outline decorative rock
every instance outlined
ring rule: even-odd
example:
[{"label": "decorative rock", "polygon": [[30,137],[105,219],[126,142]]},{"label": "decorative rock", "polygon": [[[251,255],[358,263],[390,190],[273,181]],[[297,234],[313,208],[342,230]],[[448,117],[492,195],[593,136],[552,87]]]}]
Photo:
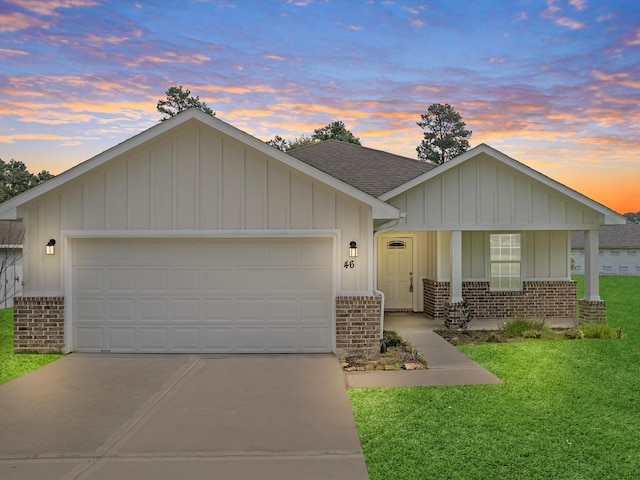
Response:
[{"label": "decorative rock", "polygon": [[402,365],[402,368],[406,370],[415,370],[424,368],[423,365],[422,365],[418,363],[406,363]]},{"label": "decorative rock", "polygon": [[395,366],[393,365],[384,365],[384,370],[386,371],[390,371],[395,370]]},{"label": "decorative rock", "polygon": [[375,370],[378,371],[383,371],[385,370],[385,366],[383,365],[376,365]]},{"label": "decorative rock", "polygon": [[347,372],[352,372],[356,371],[356,367],[351,367],[353,366],[344,368],[344,371]]},{"label": "decorative rock", "polygon": [[375,369],[375,365],[370,362],[368,362],[365,366],[365,370],[368,371],[374,371]]},{"label": "decorative rock", "polygon": [[356,366],[356,371],[366,371],[365,367],[363,366],[358,366],[357,368]]},{"label": "decorative rock", "polygon": [[345,368],[349,366],[349,363],[345,361],[341,361],[340,364],[341,368]]}]

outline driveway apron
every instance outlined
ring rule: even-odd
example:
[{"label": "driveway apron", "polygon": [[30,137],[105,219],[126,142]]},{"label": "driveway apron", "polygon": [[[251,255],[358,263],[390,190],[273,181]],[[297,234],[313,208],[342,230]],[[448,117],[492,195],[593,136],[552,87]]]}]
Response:
[{"label": "driveway apron", "polygon": [[148,479],[241,479],[259,477],[264,480],[290,478],[324,479],[335,478],[360,480],[368,477],[344,382],[344,375],[333,355],[240,355],[218,356],[158,355],[82,355],[74,354],[0,386],[0,478],[5,479]]}]

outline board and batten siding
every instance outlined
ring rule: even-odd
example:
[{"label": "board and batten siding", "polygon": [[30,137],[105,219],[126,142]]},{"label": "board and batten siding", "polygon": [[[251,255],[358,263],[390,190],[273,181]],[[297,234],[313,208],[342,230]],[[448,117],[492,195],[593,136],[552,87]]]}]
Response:
[{"label": "board and batten siding", "polygon": [[591,228],[602,223],[602,215],[550,187],[483,153],[393,198],[388,202],[407,214],[399,223],[398,228],[410,230],[483,230],[512,228],[516,230],[561,230]]},{"label": "board and batten siding", "polygon": [[[157,230],[184,231],[269,230],[340,230],[342,245],[338,245],[340,261],[348,259],[348,242],[355,239],[358,243],[360,261],[357,268],[341,271],[339,290],[360,291],[369,289],[366,259],[370,248],[368,243],[372,222],[371,208],[294,169],[263,153],[200,123],[186,123],[182,128],[169,131],[165,135],[145,143],[66,183],[20,208],[18,214],[25,222],[27,237],[25,241],[25,289],[31,292],[61,292],[63,282],[61,268],[65,252],[60,236],[63,231],[152,231]],[[58,242],[56,256],[45,258],[44,246],[51,237]]]}]

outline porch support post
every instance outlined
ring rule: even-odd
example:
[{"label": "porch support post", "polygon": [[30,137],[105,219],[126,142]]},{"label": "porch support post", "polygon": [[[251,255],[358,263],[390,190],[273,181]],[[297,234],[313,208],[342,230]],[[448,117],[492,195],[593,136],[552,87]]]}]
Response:
[{"label": "porch support post", "polygon": [[606,323],[606,303],[600,299],[599,290],[599,230],[584,230],[585,268],[585,292],[584,299],[579,300],[579,305],[580,313],[579,318],[580,322],[599,322]]},{"label": "porch support post", "polygon": [[455,304],[463,301],[462,290],[462,231],[451,231],[451,295],[450,302]]},{"label": "porch support post", "polygon": [[585,263],[585,293],[584,300],[591,301],[600,301],[599,290],[599,230],[585,230],[584,235]]}]

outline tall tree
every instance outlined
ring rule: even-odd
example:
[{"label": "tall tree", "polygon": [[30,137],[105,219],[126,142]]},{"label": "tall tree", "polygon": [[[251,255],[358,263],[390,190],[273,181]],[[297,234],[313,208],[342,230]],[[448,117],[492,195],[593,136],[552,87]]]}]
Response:
[{"label": "tall tree", "polygon": [[0,202],[3,202],[23,192],[52,178],[52,174],[45,170],[35,174],[28,171],[26,165],[22,162],[11,159],[8,163],[0,159]]},{"label": "tall tree", "polygon": [[335,121],[321,128],[315,129],[311,137],[316,140],[321,141],[333,139],[358,145],[361,145],[359,138],[355,137],[352,132],[347,129],[342,121]]},{"label": "tall tree", "polygon": [[183,86],[171,86],[166,92],[166,99],[160,99],[157,103],[157,110],[161,113],[165,115],[160,121],[164,121],[187,109],[194,107],[212,116],[215,116],[215,112],[210,109],[205,102],[200,101],[199,96],[193,97],[189,89],[183,90]]},{"label": "tall tree", "polygon": [[435,163],[439,165],[470,149],[468,139],[472,136],[472,131],[464,129],[466,125],[461,116],[451,105],[435,103],[429,106],[427,112],[421,115],[421,120],[416,124],[425,130],[423,139],[416,149],[418,153],[418,160]]}]

